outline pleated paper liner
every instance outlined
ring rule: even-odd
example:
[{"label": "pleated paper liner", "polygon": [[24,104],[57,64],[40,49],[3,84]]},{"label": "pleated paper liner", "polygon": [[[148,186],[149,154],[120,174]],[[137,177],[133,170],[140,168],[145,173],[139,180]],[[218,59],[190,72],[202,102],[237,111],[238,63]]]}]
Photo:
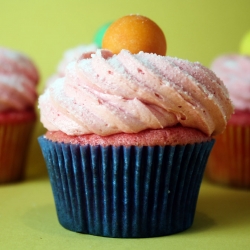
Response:
[{"label": "pleated paper liner", "polygon": [[111,237],[120,237],[125,238],[162,236],[177,233],[187,229],[192,225],[194,217],[199,190],[208,156],[213,145],[214,141],[184,146],[170,146],[138,147],[134,146],[126,147],[122,146],[116,147],[111,146],[105,147],[88,145],[84,146],[53,142],[46,139],[42,136],[38,139],[46,162],[54,197],[58,218],[61,225],[67,229],[80,233]]},{"label": "pleated paper liner", "polygon": [[28,149],[32,133],[36,121],[26,121],[22,123],[20,122],[13,124],[5,123],[7,124],[0,124],[0,184],[14,182],[23,179],[25,171],[25,166]]},{"label": "pleated paper liner", "polygon": [[250,126],[244,126],[228,125],[224,133],[220,135],[216,138],[216,142],[209,158],[208,165],[206,171],[206,177],[212,181],[221,184],[242,188],[250,188]]}]

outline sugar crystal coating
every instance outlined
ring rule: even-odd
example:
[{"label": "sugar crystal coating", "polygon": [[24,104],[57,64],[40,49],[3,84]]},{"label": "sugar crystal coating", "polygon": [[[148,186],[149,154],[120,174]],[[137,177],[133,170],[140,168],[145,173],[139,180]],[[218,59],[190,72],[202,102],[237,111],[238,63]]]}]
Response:
[{"label": "sugar crystal coating", "polygon": [[69,64],[66,71],[65,77],[56,79],[39,99],[39,106],[41,110],[41,121],[46,128],[51,131],[61,131],[69,135],[96,134],[103,136],[121,133],[136,133],[148,129],[160,129],[180,124],[185,127],[195,128],[208,135],[215,135],[223,131],[233,110],[226,88],[213,72],[200,64],[176,58],[141,52],[137,54],[132,54],[126,50],[122,50],[117,56],[106,50],[98,50],[87,58],[80,59]]}]

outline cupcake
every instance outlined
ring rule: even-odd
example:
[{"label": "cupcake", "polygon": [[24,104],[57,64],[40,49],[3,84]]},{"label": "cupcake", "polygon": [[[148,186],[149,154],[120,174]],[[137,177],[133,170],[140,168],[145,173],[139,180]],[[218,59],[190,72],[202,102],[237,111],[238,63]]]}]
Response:
[{"label": "cupcake", "polygon": [[211,68],[224,82],[229,92],[230,97],[233,103],[235,110],[228,123],[226,130],[216,138],[216,143],[209,159],[206,175],[209,179],[217,183],[242,188],[250,188],[250,57],[248,56],[233,54],[226,54],[228,55],[223,55],[215,59],[211,66]]},{"label": "cupcake", "polygon": [[25,162],[28,150],[29,143],[33,128],[35,124],[36,120],[35,104],[37,99],[36,87],[39,79],[38,72],[35,66],[31,60],[21,53],[4,48],[0,48],[0,183],[7,183],[21,180],[24,176]]},{"label": "cupcake", "polygon": [[[105,49],[97,49],[95,53],[83,57],[68,64],[64,77],[56,80],[39,98],[39,106],[41,113],[41,121],[47,130],[46,134],[38,138],[46,162],[55,202],[59,222],[65,228],[75,232],[102,236],[127,238],[160,236],[174,234],[188,229],[193,223],[199,189],[209,153],[214,143],[213,135],[223,132],[232,110],[231,103],[223,83],[208,69],[199,64],[179,59],[148,52],[130,52],[126,47],[114,55],[111,44]],[[155,32],[162,32],[154,22],[142,16],[128,16],[135,28],[137,19],[144,21],[141,29],[153,28]],[[113,33],[107,31],[108,36]],[[121,28],[122,33],[126,30]]]}]

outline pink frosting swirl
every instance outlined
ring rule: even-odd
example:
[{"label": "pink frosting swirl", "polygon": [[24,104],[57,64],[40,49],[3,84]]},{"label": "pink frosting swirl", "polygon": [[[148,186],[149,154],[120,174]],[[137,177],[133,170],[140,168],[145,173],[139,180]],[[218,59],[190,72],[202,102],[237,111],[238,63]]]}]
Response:
[{"label": "pink frosting swirl", "polygon": [[41,122],[50,131],[61,131],[69,135],[96,134],[103,136],[122,132],[129,133],[135,133],[148,129],[156,129],[174,126],[178,124],[198,129],[208,135],[214,135],[222,132],[233,110],[226,88],[213,72],[198,63],[193,63],[180,59],[141,52],[134,55],[123,49],[118,55],[114,55],[108,50],[98,50],[88,58],[84,58],[70,63],[67,68],[65,77],[57,79],[39,98],[39,106],[41,110]]},{"label": "pink frosting swirl", "polygon": [[229,94],[234,106],[238,110],[250,110],[250,57],[246,56],[233,54],[225,55],[219,57],[215,59],[211,66],[211,68],[224,83],[229,91]]},{"label": "pink frosting swirl", "polygon": [[18,111],[27,109],[34,106],[37,99],[37,95],[36,88],[39,78],[38,72],[33,62],[24,55],[18,52],[13,51],[5,48],[0,48],[0,112],[12,110]]}]

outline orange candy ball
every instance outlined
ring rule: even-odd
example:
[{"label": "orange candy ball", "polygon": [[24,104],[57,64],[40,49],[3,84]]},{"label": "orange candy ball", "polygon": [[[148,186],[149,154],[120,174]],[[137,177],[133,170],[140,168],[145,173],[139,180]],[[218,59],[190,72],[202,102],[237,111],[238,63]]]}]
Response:
[{"label": "orange candy ball", "polygon": [[165,56],[167,49],[167,45],[165,37],[163,32],[159,26],[154,22],[148,18],[140,15],[129,15],[121,18],[114,22],[107,30],[103,38],[102,44],[102,48],[111,50],[114,54],[118,54],[122,49],[128,49],[133,55],[141,51],[150,53],[154,53]]}]

